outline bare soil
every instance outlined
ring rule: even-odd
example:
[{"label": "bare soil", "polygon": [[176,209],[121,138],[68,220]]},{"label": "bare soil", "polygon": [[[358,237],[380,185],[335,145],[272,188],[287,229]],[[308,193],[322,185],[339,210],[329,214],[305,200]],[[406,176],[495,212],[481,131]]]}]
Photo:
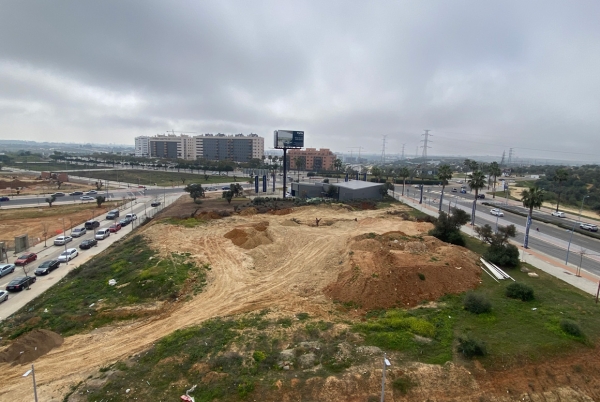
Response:
[{"label": "bare soil", "polygon": [[46,194],[59,191],[67,193],[75,191],[85,191],[95,189],[94,185],[89,185],[69,182],[61,184],[60,189],[54,181],[50,180],[44,180],[38,177],[27,175],[19,175],[3,173],[4,174],[0,174],[0,196],[31,195],[42,194]]},{"label": "bare soil", "polygon": [[[388,306],[377,293],[394,292],[396,304],[413,305],[422,301],[436,299],[441,292],[465,290],[476,285],[479,277],[472,254],[461,248],[446,245],[424,235],[431,227],[430,223],[408,221],[380,210],[352,211],[340,206],[291,208],[285,215],[245,213],[222,219],[209,220],[203,225],[192,228],[162,223],[158,220],[140,229],[156,250],[165,255],[173,252],[188,253],[200,264],[209,263],[211,267],[206,290],[188,301],[181,300],[161,306],[157,314],[141,320],[104,328],[66,338],[63,344],[35,360],[40,399],[47,401],[61,401],[71,387],[106,366],[142,352],[173,331],[217,317],[269,308],[284,314],[306,312],[313,316],[327,318],[335,311],[331,297],[360,302],[362,306]],[[529,365],[489,374],[476,363],[448,363],[442,367],[418,363],[396,362],[388,371],[390,380],[406,376],[420,384],[406,395],[388,389],[385,400],[479,401],[548,400],[590,401],[600,399],[600,355],[597,349],[590,349],[589,353],[561,358],[539,365]],[[291,379],[274,384],[274,389],[282,390],[277,400],[376,401],[381,379],[380,361],[374,358],[371,369],[352,368],[340,377],[312,378],[302,390],[296,388],[298,380]],[[23,390],[22,374],[25,367],[2,365],[4,384],[0,392],[0,400],[20,400]],[[189,209],[195,205],[183,199],[171,213],[189,216]],[[265,390],[264,401],[273,400],[273,390]],[[448,282],[447,275],[458,284],[454,287]],[[322,219],[317,228],[315,218]]]}]

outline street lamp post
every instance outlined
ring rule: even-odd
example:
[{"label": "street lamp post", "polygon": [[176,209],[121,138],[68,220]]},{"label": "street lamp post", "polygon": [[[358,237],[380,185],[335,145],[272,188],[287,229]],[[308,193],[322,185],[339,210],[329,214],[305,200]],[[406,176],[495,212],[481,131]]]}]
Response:
[{"label": "street lamp post", "polygon": [[34,366],[32,363],[31,370],[28,370],[25,374],[24,372],[23,377],[27,377],[30,374],[32,374],[33,385],[34,397],[35,402],[39,402],[38,401],[35,376]]},{"label": "street lamp post", "polygon": [[65,257],[66,265],[68,265],[68,260],[69,262],[68,255],[66,255],[67,248],[66,235],[65,222],[65,218],[59,218],[62,220],[63,226],[63,236],[65,253]]},{"label": "street lamp post", "polygon": [[382,378],[382,386],[381,397],[380,401],[383,402],[384,402],[385,394],[385,381],[386,367],[391,365],[390,361],[386,358],[386,353],[384,353],[383,363]]},{"label": "street lamp post", "polygon": [[[568,265],[568,261],[570,249],[571,244],[575,227],[576,226],[578,222],[576,221],[573,226],[571,230],[571,233],[568,245],[566,256],[565,265]],[[589,195],[585,195],[582,199],[581,207],[579,212],[578,221],[580,220],[585,199],[589,197]]]}]

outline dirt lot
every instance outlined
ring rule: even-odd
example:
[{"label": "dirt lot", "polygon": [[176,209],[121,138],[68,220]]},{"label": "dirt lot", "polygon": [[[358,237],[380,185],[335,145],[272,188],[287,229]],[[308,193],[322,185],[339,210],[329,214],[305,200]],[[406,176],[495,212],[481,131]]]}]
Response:
[{"label": "dirt lot", "polygon": [[94,188],[94,185],[89,185],[69,182],[61,184],[60,189],[58,187],[53,181],[38,179],[34,176],[26,175],[16,175],[12,173],[2,173],[0,176],[0,196],[12,196],[17,195],[17,190],[19,195],[25,195],[46,194],[59,191],[67,193],[75,191],[86,191]]},{"label": "dirt lot", "polygon": [[[250,210],[224,219],[212,219],[199,226],[189,228],[155,222],[141,229],[155,248],[166,255],[172,252],[189,253],[199,263],[209,263],[211,267],[206,290],[189,301],[176,303],[157,316],[66,338],[63,344],[36,360],[36,372],[42,400],[60,401],[69,389],[102,367],[146,350],[159,339],[178,329],[216,317],[269,308],[288,313],[306,312],[318,317],[329,318],[335,309],[332,299],[351,300],[365,307],[396,305],[413,305],[424,300],[438,298],[441,292],[461,292],[476,285],[480,274],[474,254],[425,236],[422,241],[417,240],[432,227],[430,223],[407,221],[379,210],[351,211],[341,206],[300,207],[261,215]],[[582,355],[547,364],[543,373],[527,366],[505,373],[487,373],[476,365],[466,368],[454,365],[434,366],[415,363],[407,368],[390,368],[390,375],[401,375],[403,370],[410,371],[423,385],[423,400],[453,401],[570,400],[593,400],[574,390],[567,382],[569,367],[578,363],[591,379],[599,366],[586,363]],[[331,379],[320,385],[315,400],[343,401],[359,399],[347,397],[368,385],[358,372],[350,372],[340,379]],[[23,393],[22,366],[3,366],[4,384],[0,396],[1,400],[19,400]],[[194,205],[184,197],[171,214],[189,216]],[[590,380],[583,390],[597,387],[596,380]],[[452,285],[442,279],[449,276],[457,278]],[[391,295],[391,302],[379,295],[384,292]],[[291,388],[289,400],[298,400]],[[591,352],[593,359],[597,364],[597,351]],[[205,203],[203,208],[206,213],[212,204]],[[316,218],[322,219],[317,227]],[[373,377],[370,382],[381,381]],[[425,281],[418,276],[425,275]]]}]

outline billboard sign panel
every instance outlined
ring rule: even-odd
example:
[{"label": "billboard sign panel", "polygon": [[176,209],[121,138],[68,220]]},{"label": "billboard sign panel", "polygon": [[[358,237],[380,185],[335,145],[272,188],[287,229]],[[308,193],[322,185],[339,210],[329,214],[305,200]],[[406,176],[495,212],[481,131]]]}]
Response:
[{"label": "billboard sign panel", "polygon": [[304,148],[304,131],[278,130],[274,131],[274,148],[280,149],[287,148]]}]

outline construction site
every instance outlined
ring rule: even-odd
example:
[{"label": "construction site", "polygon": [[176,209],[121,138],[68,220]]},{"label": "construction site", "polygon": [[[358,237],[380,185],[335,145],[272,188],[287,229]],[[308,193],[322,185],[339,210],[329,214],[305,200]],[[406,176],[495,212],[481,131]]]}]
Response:
[{"label": "construction site", "polygon": [[[478,254],[466,248],[447,244],[427,234],[433,225],[399,202],[386,207],[362,208],[358,205],[332,204],[299,207],[284,203],[258,206],[248,202],[229,205],[220,199],[205,200],[200,206],[185,196],[137,231],[154,254],[149,259],[175,260],[177,255],[205,271],[188,276],[177,291],[143,303],[130,299],[123,305],[111,304],[111,299],[87,297],[77,316],[35,299],[28,308],[3,322],[0,361],[4,377],[0,400],[30,400],[30,382],[20,376],[34,363],[40,401],[177,401],[259,400],[267,401],[379,401],[382,393],[383,353],[392,364],[386,368],[385,401],[475,401],[552,400],[591,401],[600,399],[598,376],[600,360],[593,332],[600,311],[578,290],[563,288],[541,271],[537,280],[548,288],[573,293],[565,303],[581,303],[574,309],[589,319],[586,341],[555,333],[549,295],[538,295],[539,304],[496,304],[491,313],[472,318],[462,307],[464,292],[477,291],[503,298],[503,288],[483,273]],[[548,335],[537,342],[517,339],[506,320],[531,312],[545,310]],[[486,340],[489,354],[469,359],[456,350],[461,335],[478,334]],[[160,281],[143,269],[134,281],[116,284],[114,297],[134,286],[154,287]],[[112,321],[95,320],[92,327],[62,327],[43,314],[52,314],[83,323],[90,317],[111,317]],[[89,279],[105,285],[127,265],[127,258],[111,263],[111,272]],[[77,295],[68,275],[61,290]],[[518,271],[510,273],[519,281],[536,281]],[[485,338],[485,331],[504,334],[502,338]],[[99,256],[118,252],[119,244]],[[191,291],[201,281],[201,291]]]}]

